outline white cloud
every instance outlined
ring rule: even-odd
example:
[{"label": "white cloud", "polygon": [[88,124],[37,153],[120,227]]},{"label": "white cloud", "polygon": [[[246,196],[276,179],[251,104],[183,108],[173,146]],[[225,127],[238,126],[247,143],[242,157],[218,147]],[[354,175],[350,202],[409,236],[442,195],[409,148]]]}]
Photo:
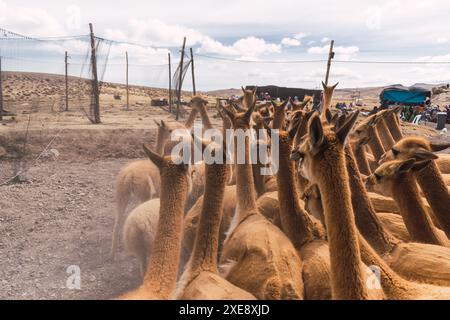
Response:
[{"label": "white cloud", "polygon": [[301,45],[301,41],[295,38],[289,38],[287,37],[282,39],[281,44],[284,46],[290,47],[299,46]]},{"label": "white cloud", "polygon": [[441,37],[437,38],[436,42],[439,44],[445,44],[449,42],[449,38],[447,37]]},{"label": "white cloud", "polygon": [[330,38],[326,37],[325,37],[321,39],[321,42],[324,43],[328,43],[332,40]]},{"label": "white cloud", "polygon": [[[336,59],[347,60],[351,59],[354,56],[359,52],[359,48],[356,46],[350,46],[346,47],[340,46],[336,46],[338,47],[334,47],[334,51],[336,54]],[[331,48],[327,45],[326,45],[322,47],[310,47],[308,50],[308,54],[323,55],[328,54],[330,49]]]},{"label": "white cloud", "polygon": [[256,58],[264,54],[271,53],[281,53],[281,45],[278,44],[268,43],[263,39],[251,36],[237,40],[231,45],[226,45],[215,39],[196,30],[176,24],[169,24],[156,19],[147,19],[145,20],[133,18],[128,21],[128,28],[124,29],[106,29],[106,37],[123,41],[147,43],[158,46],[180,46],[184,36],[186,36],[188,46],[199,46],[196,52],[203,53],[212,53],[250,58]]},{"label": "white cloud", "polygon": [[256,58],[262,55],[272,53],[281,53],[281,45],[278,44],[268,43],[263,39],[257,38],[252,36],[250,37],[244,38],[237,41],[233,44],[229,46],[225,45],[220,42],[209,37],[205,37],[202,41],[201,46],[198,50],[198,52],[209,53],[213,53],[225,55],[241,56],[243,58],[247,58],[251,59]]},{"label": "white cloud", "polygon": [[12,29],[12,31],[18,30],[22,33],[29,35],[46,36],[59,36],[65,34],[64,28],[55,17],[51,16],[46,10],[39,8],[9,6],[6,2],[0,0],[0,25],[7,29]]},{"label": "white cloud", "polygon": [[106,37],[122,41],[147,43],[158,46],[181,46],[184,37],[187,37],[187,45],[190,46],[200,43],[205,37],[203,34],[193,29],[176,24],[169,24],[157,19],[142,19],[132,18],[128,20],[128,25],[124,28],[107,28],[105,32]]},{"label": "white cloud", "polygon": [[447,55],[428,56],[421,57],[417,59],[416,60],[416,61],[423,62],[450,62],[450,54],[445,54]]},{"label": "white cloud", "polygon": [[302,32],[300,32],[294,35],[294,39],[300,40],[308,36],[309,36],[309,34]]}]

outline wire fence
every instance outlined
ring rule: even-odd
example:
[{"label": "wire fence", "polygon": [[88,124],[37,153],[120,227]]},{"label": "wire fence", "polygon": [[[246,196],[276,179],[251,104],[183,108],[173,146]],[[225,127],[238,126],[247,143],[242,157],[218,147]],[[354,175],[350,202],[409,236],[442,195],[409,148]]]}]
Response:
[{"label": "wire fence", "polygon": [[[69,77],[69,101],[74,107],[88,115],[92,113],[93,96],[92,87],[92,52],[90,35],[83,35],[56,37],[31,37],[0,28],[0,55],[2,59],[2,74],[4,97],[4,108],[15,112],[35,112],[44,111],[53,112],[62,110],[65,105],[65,93],[64,78],[56,77],[58,82],[54,83],[43,74],[65,75],[66,71]],[[179,48],[157,46],[149,44],[115,40],[94,36],[100,91],[104,82],[124,84],[127,77],[130,85],[164,89],[172,88],[172,96],[176,97],[180,79],[184,80],[183,88],[191,92],[194,86],[187,73],[194,57],[189,56],[188,49],[184,53],[184,62],[181,67],[179,62],[181,55]],[[320,87],[320,82],[324,78],[327,59],[294,59],[280,60],[237,58],[219,54],[208,54],[198,49],[195,55],[195,61],[197,88],[209,90],[220,79],[221,86],[230,88],[242,85],[275,85],[316,89]],[[401,83],[408,75],[420,69],[429,68],[434,82],[446,81],[447,74],[440,72],[449,65],[450,61],[437,61],[430,58],[426,61],[414,60],[395,60],[343,59],[338,57],[333,60],[332,75],[337,81],[341,79],[359,81],[364,86],[365,77],[359,69],[359,65],[365,65],[365,72],[375,74],[381,82]],[[167,59],[168,52],[172,54],[172,63],[169,67]],[[29,80],[26,88],[21,83],[21,79]],[[396,74],[392,75],[391,65],[396,65]],[[68,51],[68,60],[66,66],[64,53]],[[125,59],[126,51],[130,57],[129,64]],[[164,96],[155,98],[168,98],[166,90]],[[442,79],[437,78],[442,73]],[[423,82],[423,78],[416,81]],[[36,74],[32,76],[27,73]]]}]

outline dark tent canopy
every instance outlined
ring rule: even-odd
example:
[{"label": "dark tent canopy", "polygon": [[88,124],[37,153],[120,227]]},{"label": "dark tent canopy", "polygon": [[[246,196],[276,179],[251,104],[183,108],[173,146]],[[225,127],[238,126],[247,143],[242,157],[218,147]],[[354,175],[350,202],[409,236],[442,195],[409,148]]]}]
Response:
[{"label": "dark tent canopy", "polygon": [[[309,96],[314,96],[314,104],[319,104],[321,100],[321,96],[322,90],[305,89],[297,88],[292,88],[273,86],[265,86],[263,87],[257,87],[257,93],[258,97],[263,93],[267,93],[274,99],[279,98],[285,100],[290,97],[292,98],[297,97],[301,102],[307,94]],[[247,86],[245,90],[253,90],[256,86]]]},{"label": "dark tent canopy", "polygon": [[407,87],[400,85],[396,85],[385,88],[381,93],[380,98],[382,105],[392,104],[413,105],[423,105],[427,100],[431,98],[431,91],[427,89],[417,86]]}]

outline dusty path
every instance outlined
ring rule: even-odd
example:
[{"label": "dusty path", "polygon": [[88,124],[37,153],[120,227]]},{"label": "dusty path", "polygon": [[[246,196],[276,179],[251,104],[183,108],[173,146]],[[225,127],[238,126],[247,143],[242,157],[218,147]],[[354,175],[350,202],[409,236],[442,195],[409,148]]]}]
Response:
[{"label": "dusty path", "polygon": [[[113,297],[138,284],[139,278],[135,262],[121,251],[116,262],[111,263],[107,260],[114,214],[114,179],[121,166],[128,162],[128,158],[96,161],[92,163],[68,162],[45,162],[30,171],[33,181],[28,184],[0,186],[0,299],[105,299]],[[81,271],[81,290],[69,290],[66,286],[70,274],[66,273],[68,266],[79,266]],[[95,177],[86,173],[95,171]],[[69,285],[75,282],[69,280]]]}]

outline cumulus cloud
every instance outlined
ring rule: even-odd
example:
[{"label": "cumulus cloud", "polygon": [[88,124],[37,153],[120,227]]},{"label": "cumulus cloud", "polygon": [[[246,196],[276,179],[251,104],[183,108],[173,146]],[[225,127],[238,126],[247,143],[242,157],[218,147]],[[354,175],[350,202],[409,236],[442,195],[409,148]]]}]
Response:
[{"label": "cumulus cloud", "polygon": [[325,37],[321,39],[321,42],[324,43],[328,43],[332,40],[330,38],[326,37]]},{"label": "cumulus cloud", "polygon": [[290,38],[286,37],[282,39],[281,43],[283,46],[290,47],[299,46],[301,45],[301,41],[295,38]]},{"label": "cumulus cloud", "polygon": [[294,35],[294,39],[300,40],[308,36],[309,34],[302,32],[300,32]]},{"label": "cumulus cloud", "polygon": [[195,45],[201,42],[205,37],[203,34],[193,29],[176,24],[169,24],[157,19],[143,19],[131,18],[128,22],[128,26],[125,28],[107,28],[105,32],[106,37],[121,41],[149,43],[156,46],[180,46],[184,37],[187,36],[187,45]]},{"label": "cumulus cloud", "polygon": [[24,34],[43,36],[56,36],[65,35],[65,30],[62,24],[59,23],[57,19],[49,14],[46,10],[39,8],[10,6],[5,2],[0,0],[0,25],[7,29],[17,30]]},{"label": "cumulus cloud", "polygon": [[[349,60],[359,52],[359,48],[356,46],[350,46],[346,47],[342,46],[336,46],[338,47],[334,47],[334,51],[336,54],[336,59],[347,60]],[[328,54],[329,52],[330,47],[327,45],[320,47],[311,47],[307,50],[308,54],[321,55]]]},{"label": "cumulus cloud", "polygon": [[448,37],[441,37],[437,38],[436,42],[439,44],[445,44],[449,42],[449,41]]},{"label": "cumulus cloud", "polygon": [[209,37],[207,37],[202,41],[201,46],[198,50],[198,52],[223,54],[226,55],[239,56],[243,58],[248,58],[253,59],[265,54],[274,53],[281,53],[281,45],[278,44],[268,43],[263,39],[251,36],[246,38],[241,39],[229,46],[225,45],[220,42]]},{"label": "cumulus cloud", "polygon": [[[245,58],[256,58],[264,54],[281,52],[281,44],[268,43],[263,39],[252,36],[240,39],[229,45],[224,44],[217,40],[196,30],[176,24],[169,24],[157,19],[147,19],[145,20],[133,18],[128,21],[128,28],[124,29],[106,29],[106,37],[124,41],[147,43],[157,46],[179,46],[184,36],[186,36],[188,46],[199,46],[196,52],[203,53],[213,53],[225,55],[238,56]],[[295,39],[291,39],[291,45],[298,45],[299,41]]]}]

